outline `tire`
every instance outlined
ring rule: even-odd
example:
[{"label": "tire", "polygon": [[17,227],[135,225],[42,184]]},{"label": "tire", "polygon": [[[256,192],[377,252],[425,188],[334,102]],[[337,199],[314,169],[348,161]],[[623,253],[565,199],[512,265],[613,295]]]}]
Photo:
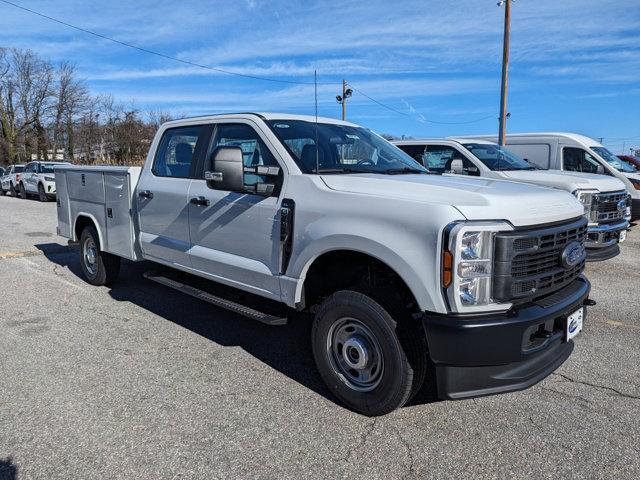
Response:
[{"label": "tire", "polygon": [[19,186],[20,198],[23,199],[27,199],[27,193],[23,183],[20,183]]},{"label": "tire", "polygon": [[43,184],[39,183],[38,186],[38,195],[39,201],[44,202],[48,202],[49,199],[48,198],[44,189],[44,188]]},{"label": "tire", "polygon": [[7,193],[4,189],[0,188],[0,196],[5,196]]},{"label": "tire", "polygon": [[410,317],[393,319],[389,312],[393,308],[386,308],[369,296],[359,292],[345,290],[334,293],[321,304],[315,317],[312,330],[312,348],[317,368],[324,382],[334,395],[351,409],[368,416],[377,416],[386,414],[405,405],[423,384],[428,358],[425,337],[418,320]]},{"label": "tire", "polygon": [[117,279],[120,269],[120,257],[101,251],[100,248],[99,238],[96,229],[92,226],[86,226],[81,234],[80,241],[80,262],[83,273],[87,281],[91,284],[97,286],[110,285]]},{"label": "tire", "polygon": [[16,191],[15,187],[11,182],[10,187],[10,195],[13,197],[17,197],[18,195],[17,191]]}]

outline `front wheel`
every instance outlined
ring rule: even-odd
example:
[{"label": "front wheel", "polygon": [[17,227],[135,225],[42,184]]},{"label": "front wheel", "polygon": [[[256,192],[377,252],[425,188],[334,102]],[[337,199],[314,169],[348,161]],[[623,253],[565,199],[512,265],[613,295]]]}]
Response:
[{"label": "front wheel", "polygon": [[[339,291],[330,296],[321,304],[315,317],[312,332],[313,353],[319,373],[330,390],[351,409],[369,416],[384,415],[404,405],[422,385],[427,365],[426,341],[422,333],[403,322],[417,321],[410,318],[394,320],[385,308],[368,296],[354,291]],[[414,330],[413,335],[407,335],[406,329]]]},{"label": "front wheel", "polygon": [[116,279],[119,273],[120,267],[120,257],[101,251],[99,245],[99,239],[96,229],[92,226],[86,226],[81,234],[80,241],[80,262],[86,280],[93,285],[100,286],[112,284]]}]

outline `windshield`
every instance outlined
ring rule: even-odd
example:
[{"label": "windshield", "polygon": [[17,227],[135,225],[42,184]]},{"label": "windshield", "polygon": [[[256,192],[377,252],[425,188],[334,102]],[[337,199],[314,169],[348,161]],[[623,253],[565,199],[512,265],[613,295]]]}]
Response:
[{"label": "windshield", "polygon": [[618,170],[622,172],[630,173],[634,173],[638,172],[637,168],[631,163],[626,161],[619,158],[613,154],[607,149],[603,147],[590,147],[595,152],[611,165]]},{"label": "windshield", "polygon": [[40,173],[54,173],[54,168],[60,166],[65,166],[62,164],[40,164],[39,174]]},{"label": "windshield", "polygon": [[398,148],[369,130],[360,127],[295,120],[269,120],[267,124],[287,149],[300,168],[305,173],[375,173],[390,174],[413,173],[429,173],[426,169]]},{"label": "windshield", "polygon": [[478,159],[490,169],[494,171],[517,170],[538,170],[538,167],[519,157],[510,151],[497,145],[491,144],[466,143],[462,145],[474,154]]}]

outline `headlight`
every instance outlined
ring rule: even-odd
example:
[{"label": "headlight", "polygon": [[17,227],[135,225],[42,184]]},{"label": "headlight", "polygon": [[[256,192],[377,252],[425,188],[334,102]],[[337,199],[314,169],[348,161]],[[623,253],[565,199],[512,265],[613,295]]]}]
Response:
[{"label": "headlight", "polygon": [[583,205],[585,215],[589,215],[591,208],[593,196],[598,192],[594,190],[581,190],[579,189],[573,192],[573,193],[577,198]]},{"label": "headlight", "polygon": [[468,222],[451,224],[445,231],[445,240],[442,261],[442,284],[451,310],[459,313],[486,311],[508,310],[512,304],[496,303],[492,301],[492,278],[494,232],[514,230],[512,226],[505,222]]},{"label": "headlight", "polygon": [[54,182],[55,182],[55,177],[50,177],[46,176],[44,177],[45,181]]}]

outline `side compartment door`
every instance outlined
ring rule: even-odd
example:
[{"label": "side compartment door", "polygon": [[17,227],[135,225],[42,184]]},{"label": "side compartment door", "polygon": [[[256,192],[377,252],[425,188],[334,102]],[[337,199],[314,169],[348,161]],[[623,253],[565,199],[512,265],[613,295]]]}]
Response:
[{"label": "side compartment door", "polygon": [[[284,172],[268,145],[266,137],[260,134],[256,126],[249,122],[221,123],[216,124],[211,143],[198,179],[192,182],[189,197],[191,201],[189,205],[190,236],[192,244],[191,255],[192,267],[211,279],[264,296],[276,299],[280,298],[279,276],[280,272],[280,194],[283,184]],[[219,146],[236,146],[242,149],[245,167],[253,167],[261,165],[281,167],[279,177],[265,177],[245,172],[245,184],[272,183],[276,185],[272,196],[266,197],[248,193],[241,193],[210,189],[204,179],[204,171],[210,169],[211,157]]]},{"label": "side compartment door", "polygon": [[156,150],[156,155],[150,168],[146,168],[140,178],[136,191],[136,198],[140,233],[139,237],[141,249],[144,257],[165,264],[190,267],[189,251],[191,244],[189,237],[189,204],[188,197],[189,189],[197,163],[196,158],[206,142],[208,127],[201,125],[168,128],[163,134]]}]

